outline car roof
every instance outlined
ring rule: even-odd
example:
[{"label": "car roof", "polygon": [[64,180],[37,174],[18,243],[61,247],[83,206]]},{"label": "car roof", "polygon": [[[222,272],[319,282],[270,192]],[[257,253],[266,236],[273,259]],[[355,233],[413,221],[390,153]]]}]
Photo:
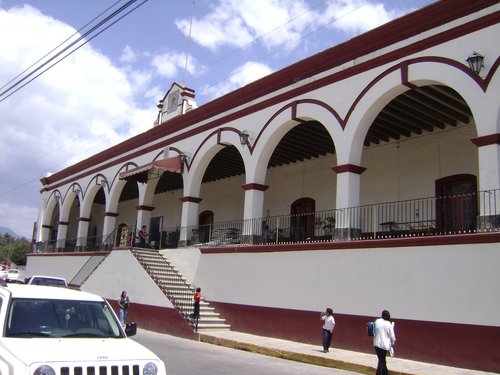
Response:
[{"label": "car roof", "polygon": [[58,280],[67,281],[63,278],[51,276],[37,275],[33,275],[29,278],[32,279],[38,278],[54,280]]},{"label": "car roof", "polygon": [[12,298],[25,298],[48,299],[72,300],[93,301],[99,302],[103,301],[103,298],[97,295],[83,291],[66,288],[59,288],[50,286],[15,284],[9,284],[9,285],[0,287],[0,294],[11,294]]}]

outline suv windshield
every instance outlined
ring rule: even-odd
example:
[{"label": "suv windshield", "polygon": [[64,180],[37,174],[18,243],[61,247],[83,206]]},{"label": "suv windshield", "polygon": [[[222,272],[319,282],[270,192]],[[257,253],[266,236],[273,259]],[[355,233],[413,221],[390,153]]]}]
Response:
[{"label": "suv windshield", "polygon": [[33,277],[29,282],[29,284],[35,285],[56,286],[66,287],[66,283],[65,280],[61,279],[42,277]]},{"label": "suv windshield", "polygon": [[6,322],[5,333],[6,337],[96,337],[103,338],[108,337],[115,338],[124,337],[108,305],[104,302],[43,299],[26,299],[14,298],[11,303]]}]

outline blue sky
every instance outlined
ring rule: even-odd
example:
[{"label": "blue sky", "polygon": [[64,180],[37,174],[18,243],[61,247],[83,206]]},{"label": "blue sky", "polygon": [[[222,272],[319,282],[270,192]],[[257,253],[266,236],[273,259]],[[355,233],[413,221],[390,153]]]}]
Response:
[{"label": "blue sky", "polygon": [[[157,113],[156,105],[174,81],[183,83],[196,91],[196,101],[198,106],[302,59],[326,49],[434,1],[430,0],[194,0],[149,0],[81,48],[22,89],[0,102],[0,226],[10,228],[19,235],[31,238],[33,224],[37,218],[42,177],[48,173],[58,171],[152,127]],[[127,1],[121,0],[0,0],[0,87],[7,83],[108,8],[116,9]],[[187,38],[191,24],[191,39]]]}]

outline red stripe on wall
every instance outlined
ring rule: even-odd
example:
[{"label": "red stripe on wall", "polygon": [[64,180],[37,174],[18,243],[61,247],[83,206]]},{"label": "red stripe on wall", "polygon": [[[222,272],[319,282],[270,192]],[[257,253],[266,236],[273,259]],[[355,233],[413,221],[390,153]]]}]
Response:
[{"label": "red stripe on wall", "polygon": [[[181,316],[175,309],[149,305],[135,303],[131,303],[127,314],[126,321],[128,323],[133,322],[137,323],[138,329],[143,329],[172,335],[189,339],[198,340],[198,334],[194,332]],[[117,301],[108,300],[118,316],[118,306]]]},{"label": "red stripe on wall", "polygon": [[[396,352],[398,357],[419,361],[492,372],[500,372],[500,327],[408,320],[394,318],[397,339]],[[231,324],[232,330],[259,335],[312,344],[321,348],[322,338],[322,322],[320,318],[320,311],[315,312],[243,305],[209,301],[211,305]],[[366,323],[376,317],[337,314],[334,309],[334,315],[336,322],[332,343],[333,347],[369,353],[374,353],[372,342],[372,338],[367,336]],[[376,363],[375,353],[373,362]]]}]

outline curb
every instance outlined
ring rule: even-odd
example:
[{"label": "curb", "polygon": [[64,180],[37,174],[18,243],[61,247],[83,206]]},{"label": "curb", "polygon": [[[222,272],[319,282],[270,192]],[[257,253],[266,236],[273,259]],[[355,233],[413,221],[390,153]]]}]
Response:
[{"label": "curb", "polygon": [[[329,358],[299,353],[283,350],[275,349],[257,345],[212,336],[205,334],[199,334],[199,341],[203,342],[231,348],[279,358],[321,366],[356,372],[362,374],[371,375],[376,371],[375,367],[365,365],[346,362],[336,359]],[[400,375],[411,375],[408,373],[400,372],[391,370],[391,374]]]}]

